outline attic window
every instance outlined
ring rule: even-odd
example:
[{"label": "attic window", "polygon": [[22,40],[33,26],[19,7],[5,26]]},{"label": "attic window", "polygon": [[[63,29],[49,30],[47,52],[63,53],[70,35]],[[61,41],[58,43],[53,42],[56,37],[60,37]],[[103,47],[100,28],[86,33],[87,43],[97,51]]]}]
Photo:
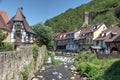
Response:
[{"label": "attic window", "polygon": [[103,33],[99,36],[103,38],[104,37],[106,37],[106,33]]},{"label": "attic window", "polygon": [[85,34],[82,34],[82,36],[85,36]]},{"label": "attic window", "polygon": [[60,37],[61,40],[62,36],[62,34]]},{"label": "attic window", "polygon": [[99,27],[96,25],[95,24],[94,29],[97,29]]},{"label": "attic window", "polygon": [[114,37],[117,33],[111,33],[110,35],[110,39]]},{"label": "attic window", "polygon": [[67,35],[64,35],[64,39],[66,36]]}]

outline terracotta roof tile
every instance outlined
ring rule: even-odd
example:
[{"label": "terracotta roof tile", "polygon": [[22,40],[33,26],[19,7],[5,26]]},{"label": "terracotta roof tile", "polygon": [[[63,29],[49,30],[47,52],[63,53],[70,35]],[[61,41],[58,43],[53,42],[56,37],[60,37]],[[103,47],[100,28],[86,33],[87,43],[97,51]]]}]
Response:
[{"label": "terracotta roof tile", "polygon": [[67,38],[66,33],[61,33],[55,37],[55,40],[66,40]]},{"label": "terracotta roof tile", "polygon": [[90,29],[91,28],[89,28],[85,28],[81,30],[80,35],[79,37],[74,40],[81,40],[86,38],[86,32],[87,34]]},{"label": "terracotta roof tile", "polygon": [[62,33],[59,32],[57,33],[56,34],[55,32],[54,37],[56,37],[60,34]]},{"label": "terracotta roof tile", "polygon": [[80,30],[74,30],[70,32],[65,33],[68,34],[72,34]]},{"label": "terracotta roof tile", "polygon": [[2,16],[0,14],[0,29],[9,31],[10,30],[7,26]]},{"label": "terracotta roof tile", "polygon": [[111,27],[101,33],[99,37],[94,40],[104,40],[106,42],[113,42],[119,35],[120,37],[120,28],[118,27],[114,27],[116,26],[112,27]]},{"label": "terracotta roof tile", "polygon": [[5,22],[6,24],[9,20],[6,12],[2,11],[0,11],[0,15],[1,15]]}]

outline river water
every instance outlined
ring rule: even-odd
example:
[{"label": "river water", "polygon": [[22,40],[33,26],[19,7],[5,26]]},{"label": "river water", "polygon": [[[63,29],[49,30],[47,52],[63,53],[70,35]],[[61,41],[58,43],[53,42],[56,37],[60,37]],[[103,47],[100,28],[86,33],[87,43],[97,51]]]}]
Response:
[{"label": "river water", "polygon": [[73,73],[75,72],[70,70],[71,66],[73,66],[74,58],[72,57],[57,56],[55,58],[60,60],[61,59],[63,63],[62,64],[58,66],[52,65],[50,60],[52,59],[48,58],[47,64],[42,67],[43,68],[39,70],[41,71],[38,71],[37,77],[36,77],[33,79],[31,80],[78,80],[80,79],[75,79],[76,75],[77,74]]}]

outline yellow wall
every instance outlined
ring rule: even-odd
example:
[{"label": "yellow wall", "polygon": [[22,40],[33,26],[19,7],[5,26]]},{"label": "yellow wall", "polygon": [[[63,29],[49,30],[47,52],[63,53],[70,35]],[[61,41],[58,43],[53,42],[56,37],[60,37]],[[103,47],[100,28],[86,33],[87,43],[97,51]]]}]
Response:
[{"label": "yellow wall", "polygon": [[94,40],[99,36],[101,32],[107,29],[107,28],[105,24],[102,24],[93,34],[93,40]]}]

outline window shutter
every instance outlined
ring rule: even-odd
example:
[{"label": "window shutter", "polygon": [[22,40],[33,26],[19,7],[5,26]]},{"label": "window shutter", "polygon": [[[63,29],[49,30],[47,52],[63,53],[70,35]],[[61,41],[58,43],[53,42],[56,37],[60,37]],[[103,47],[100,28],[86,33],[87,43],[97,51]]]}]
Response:
[{"label": "window shutter", "polygon": [[14,33],[14,39],[16,39],[16,33]]},{"label": "window shutter", "polygon": [[20,23],[20,29],[22,29],[22,25]]},{"label": "window shutter", "polygon": [[20,25],[22,30],[23,26],[22,23]]},{"label": "window shutter", "polygon": [[14,29],[16,29],[16,23],[14,26]]},{"label": "window shutter", "polygon": [[22,39],[22,33],[20,33],[20,39]]}]

